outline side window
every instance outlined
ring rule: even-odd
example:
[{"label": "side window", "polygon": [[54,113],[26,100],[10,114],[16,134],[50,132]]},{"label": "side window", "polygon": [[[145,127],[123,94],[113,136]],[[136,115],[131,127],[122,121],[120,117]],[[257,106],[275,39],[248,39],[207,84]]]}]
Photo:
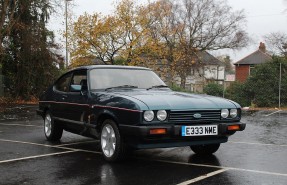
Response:
[{"label": "side window", "polygon": [[83,70],[82,71],[78,71],[74,72],[74,74],[71,82],[70,91],[74,92],[76,91],[80,91],[81,89],[81,85],[83,84],[80,84],[84,82],[82,81],[86,81],[87,77],[87,72]]},{"label": "side window", "polygon": [[67,92],[69,91],[69,86],[71,78],[71,74],[72,73],[68,74],[59,79],[55,85],[55,87],[58,91]]}]

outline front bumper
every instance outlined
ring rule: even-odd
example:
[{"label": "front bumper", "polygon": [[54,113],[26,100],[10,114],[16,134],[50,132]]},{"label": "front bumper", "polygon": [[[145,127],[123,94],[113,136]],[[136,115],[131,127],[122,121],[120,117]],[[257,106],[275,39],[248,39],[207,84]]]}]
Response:
[{"label": "front bumper", "polygon": [[[196,145],[209,144],[222,143],[227,142],[229,136],[236,132],[228,130],[228,126],[238,125],[240,129],[236,131],[243,131],[247,125],[245,123],[237,122],[235,123],[216,123],[218,126],[218,135],[212,136],[193,136],[187,137],[181,136],[182,125],[160,125],[154,126],[150,125],[146,126],[136,126],[120,125],[120,131],[123,135],[126,143],[136,148],[161,148],[170,147],[187,146]],[[151,129],[155,129],[160,128],[166,129],[166,134],[160,135],[151,135],[150,132]],[[211,125],[215,125],[214,123]]]}]

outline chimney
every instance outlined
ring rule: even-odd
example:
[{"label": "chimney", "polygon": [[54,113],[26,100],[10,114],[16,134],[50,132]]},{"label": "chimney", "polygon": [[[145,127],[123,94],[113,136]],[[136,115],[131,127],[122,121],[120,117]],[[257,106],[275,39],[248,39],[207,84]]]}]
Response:
[{"label": "chimney", "polygon": [[261,51],[264,53],[266,53],[266,47],[264,43],[262,42],[260,42],[259,49]]}]

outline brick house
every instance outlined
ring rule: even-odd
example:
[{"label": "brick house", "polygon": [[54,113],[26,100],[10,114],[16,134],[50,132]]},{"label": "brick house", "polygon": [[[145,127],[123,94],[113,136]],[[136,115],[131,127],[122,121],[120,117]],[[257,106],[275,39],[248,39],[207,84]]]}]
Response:
[{"label": "brick house", "polygon": [[273,59],[272,58],[266,51],[266,47],[264,43],[260,42],[259,49],[254,52],[240,60],[235,63],[234,62],[236,74],[236,81],[243,82],[245,82],[248,77],[252,74],[252,69],[253,69],[255,65],[261,64],[269,61]]}]

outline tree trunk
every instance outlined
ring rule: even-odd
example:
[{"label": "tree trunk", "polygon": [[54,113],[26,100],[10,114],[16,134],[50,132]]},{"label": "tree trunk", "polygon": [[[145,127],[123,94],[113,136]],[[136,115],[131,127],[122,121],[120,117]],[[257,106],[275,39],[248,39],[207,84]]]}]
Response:
[{"label": "tree trunk", "polygon": [[183,75],[181,75],[180,78],[181,78],[181,82],[180,87],[184,89],[185,89],[186,81],[186,77]]}]

